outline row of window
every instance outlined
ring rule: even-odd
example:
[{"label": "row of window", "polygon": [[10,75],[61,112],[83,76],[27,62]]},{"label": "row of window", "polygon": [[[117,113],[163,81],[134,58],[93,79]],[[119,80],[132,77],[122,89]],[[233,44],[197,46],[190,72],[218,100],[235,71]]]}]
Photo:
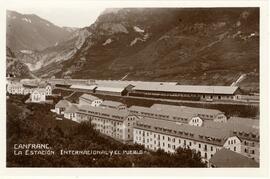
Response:
[{"label": "row of window", "polygon": [[[176,143],[181,144],[183,140],[183,145],[186,146],[192,147],[196,146],[197,143],[194,140],[193,142],[191,141],[188,142],[188,141],[184,139],[180,140],[182,139],[175,140],[177,139],[173,138],[168,137],[168,142]],[[149,138],[145,139],[144,137],[140,137],[136,136],[135,139],[137,141],[142,141],[142,143],[146,143],[146,144],[153,141],[153,143],[158,145],[159,146],[160,146],[160,142],[158,137],[157,139],[159,140],[151,139],[153,138],[147,139]],[[201,147],[204,151],[208,151],[208,146],[210,145],[204,144],[205,145],[198,143],[198,148],[201,149]],[[210,151],[214,151],[214,147],[212,146],[210,146]],[[166,143],[164,142],[162,142],[162,146],[165,146]],[[170,145],[169,143],[167,144],[170,149],[170,147],[171,143]],[[163,137],[163,141],[165,139],[164,135]]]},{"label": "row of window", "polygon": [[[165,148],[165,143],[162,143],[162,145],[159,144],[158,146],[154,146],[151,144],[145,143],[144,145],[144,142],[135,142],[143,145],[148,149],[155,150],[156,150],[160,148],[160,149],[164,149],[165,151],[169,151],[174,150],[178,147],[177,146],[173,144],[167,144]],[[204,155],[202,155],[202,151],[198,150],[198,152],[200,156],[206,158],[207,160],[208,155],[206,150],[204,153]],[[219,150],[217,147],[215,152],[217,152]],[[211,153],[210,155],[212,158],[213,154],[213,153]],[[212,149],[211,151],[213,151]]]}]

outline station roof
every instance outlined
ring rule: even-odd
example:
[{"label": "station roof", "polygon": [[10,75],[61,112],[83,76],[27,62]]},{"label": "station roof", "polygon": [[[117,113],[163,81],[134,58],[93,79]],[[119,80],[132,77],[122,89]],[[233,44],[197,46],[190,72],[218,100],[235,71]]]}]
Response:
[{"label": "station roof", "polygon": [[238,88],[239,87],[229,86],[208,86],[190,85],[159,85],[148,83],[150,84],[138,84],[132,89],[135,90],[149,91],[164,92],[169,92],[188,93],[207,94],[222,94],[231,95],[235,93]]},{"label": "station roof", "polygon": [[70,88],[75,89],[79,89],[90,90],[94,90],[96,87],[96,85],[71,85]]},{"label": "station roof", "polygon": [[116,92],[120,93],[124,91],[126,89],[123,87],[114,87],[102,86],[98,86],[96,89],[96,91],[100,91],[111,92]]}]

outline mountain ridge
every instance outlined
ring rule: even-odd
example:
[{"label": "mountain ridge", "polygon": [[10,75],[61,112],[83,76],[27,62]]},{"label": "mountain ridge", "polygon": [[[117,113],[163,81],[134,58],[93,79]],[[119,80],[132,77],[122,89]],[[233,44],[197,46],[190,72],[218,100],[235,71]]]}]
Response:
[{"label": "mountain ridge", "polygon": [[84,29],[86,34],[81,36],[80,45],[76,47],[76,43],[64,42],[64,45],[49,47],[54,52],[59,54],[58,48],[63,49],[63,57],[71,51],[75,52],[64,60],[61,55],[56,58],[48,58],[44,60],[43,66],[33,71],[37,76],[46,78],[50,77],[65,78],[113,79],[120,79],[125,76],[125,80],[164,81],[177,81],[182,84],[225,85],[230,85],[242,74],[248,74],[246,79],[240,83],[245,89],[259,91],[259,8],[123,8],[121,9],[113,9],[103,12],[92,25]]}]

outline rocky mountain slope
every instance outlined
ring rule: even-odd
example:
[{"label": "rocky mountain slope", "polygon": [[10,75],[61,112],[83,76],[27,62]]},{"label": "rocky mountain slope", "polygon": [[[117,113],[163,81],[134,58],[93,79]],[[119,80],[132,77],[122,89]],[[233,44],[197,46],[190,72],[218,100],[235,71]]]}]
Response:
[{"label": "rocky mountain slope", "polygon": [[69,59],[76,53],[77,49],[81,47],[84,42],[84,40],[89,34],[87,28],[79,29],[81,28],[67,27],[59,27],[46,20],[43,19],[33,14],[29,15],[25,15],[18,13],[14,11],[7,11],[7,46],[12,50],[14,54],[21,63],[26,65],[32,71],[36,70],[53,62],[63,61]]},{"label": "rocky mountain slope", "polygon": [[6,49],[6,76],[16,77],[27,78],[32,78],[32,75],[29,69],[26,65],[16,58],[14,54],[8,46]]},{"label": "rocky mountain slope", "polygon": [[[84,29],[87,33],[83,37],[79,46],[74,47],[74,40],[63,43],[60,47],[49,47],[50,51],[55,51],[56,56],[62,53],[58,58],[45,58],[41,66],[34,71],[36,75],[44,77],[60,77],[83,78],[106,79],[114,79],[139,80],[162,81],[177,81],[182,84],[230,85],[235,81],[243,74],[247,74],[245,80],[241,81],[240,85],[258,92],[259,84],[259,8],[215,8],[209,9],[205,8],[201,9],[195,8],[145,8],[141,9],[131,8],[125,8],[123,9],[108,9],[99,16],[95,23]],[[70,56],[68,49],[75,49]],[[62,49],[60,53],[57,48]],[[61,58],[66,55],[67,58]]]},{"label": "rocky mountain slope", "polygon": [[33,14],[21,14],[17,12],[13,11],[7,11],[6,21],[7,23],[6,29],[7,33],[7,46],[14,51],[23,51],[27,52],[30,50],[42,50],[64,40],[71,35],[72,31],[70,29],[64,28],[59,27],[48,21],[37,16]]}]

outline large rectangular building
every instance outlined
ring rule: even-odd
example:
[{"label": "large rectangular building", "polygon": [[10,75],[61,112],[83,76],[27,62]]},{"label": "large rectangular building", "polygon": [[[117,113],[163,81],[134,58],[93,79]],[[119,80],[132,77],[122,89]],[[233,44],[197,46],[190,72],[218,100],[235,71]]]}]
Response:
[{"label": "large rectangular building", "polygon": [[133,138],[133,127],[138,119],[138,117],[129,113],[127,110],[122,110],[107,108],[106,109],[99,107],[93,107],[89,105],[78,106],[79,109],[76,113],[76,118],[77,122],[90,121],[94,126],[94,128],[100,132],[113,138],[124,143],[128,142],[132,142]]},{"label": "large rectangular building", "polygon": [[161,97],[165,98],[172,97],[178,98],[177,97],[195,98],[199,98],[201,100],[233,100],[238,98],[237,94],[240,94],[239,88],[234,86],[211,86],[189,85],[163,85],[151,84],[149,83],[148,85],[144,84],[139,84],[135,86],[132,90],[129,95],[145,95],[155,97]]},{"label": "large rectangular building", "polygon": [[162,149],[167,152],[174,152],[178,147],[194,149],[200,154],[203,159],[207,161],[219,150],[223,147],[229,149],[238,153],[241,153],[241,142],[239,138],[235,135],[231,134],[229,131],[220,129],[208,128],[187,125],[185,124],[177,124],[176,122],[161,120],[150,118],[145,117],[137,121],[137,123],[134,127],[133,134],[133,139],[134,143],[144,145],[148,149],[153,150]]},{"label": "large rectangular building", "polygon": [[241,150],[241,154],[253,159],[258,162],[260,161],[260,145],[259,124],[259,120],[255,119],[245,118],[236,117],[233,117],[229,118],[227,123],[216,123],[211,121],[207,121],[204,123],[204,127],[208,128],[212,128],[225,130],[229,131],[234,135],[238,136],[241,140],[241,146],[242,144]]},{"label": "large rectangular building", "polygon": [[218,110],[212,109],[198,108],[183,106],[168,105],[160,104],[155,104],[150,107],[132,106],[128,109],[132,114],[137,115],[141,117],[146,117],[165,120],[178,122],[196,126],[202,126],[205,120],[211,120],[215,122],[226,122],[227,118],[224,113]]}]

